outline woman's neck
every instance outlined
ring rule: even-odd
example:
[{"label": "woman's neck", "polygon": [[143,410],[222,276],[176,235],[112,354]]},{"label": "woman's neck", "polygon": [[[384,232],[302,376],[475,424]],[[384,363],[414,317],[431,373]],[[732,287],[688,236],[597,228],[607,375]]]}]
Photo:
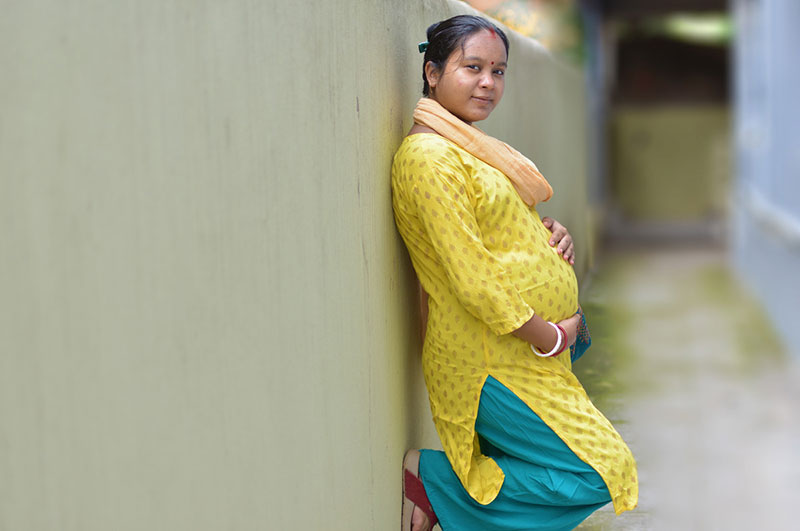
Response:
[{"label": "woman's neck", "polygon": [[427,126],[415,123],[408,132],[407,137],[415,134],[424,133],[428,133],[439,134],[435,130]]}]

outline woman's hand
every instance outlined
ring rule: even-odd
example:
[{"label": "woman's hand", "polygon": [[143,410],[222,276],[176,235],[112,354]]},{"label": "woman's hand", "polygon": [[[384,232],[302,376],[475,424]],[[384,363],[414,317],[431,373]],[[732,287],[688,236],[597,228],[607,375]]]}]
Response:
[{"label": "woman's hand", "polygon": [[564,226],[554,219],[549,217],[545,217],[541,219],[544,225],[552,234],[549,243],[553,247],[557,246],[558,253],[569,263],[573,266],[575,261],[574,250],[574,245],[572,237]]},{"label": "woman's hand", "polygon": [[570,317],[557,323],[559,325],[563,328],[567,335],[567,343],[565,350],[575,343],[577,336],[577,331],[581,321],[581,313],[577,313]]},{"label": "woman's hand", "polygon": [[[519,328],[511,333],[536,347],[540,352],[548,352],[554,348],[558,340],[559,332],[536,314]],[[557,323],[555,323],[563,327],[567,335],[566,339],[567,343],[564,350],[570,347],[576,340],[578,327],[581,321],[581,315],[577,313],[572,316]]]}]

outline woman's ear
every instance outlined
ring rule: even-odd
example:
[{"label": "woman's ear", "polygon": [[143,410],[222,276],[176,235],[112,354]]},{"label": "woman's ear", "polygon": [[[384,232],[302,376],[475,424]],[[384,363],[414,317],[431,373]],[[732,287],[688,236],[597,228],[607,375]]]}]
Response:
[{"label": "woman's ear", "polygon": [[435,88],[438,82],[440,75],[440,71],[435,65],[433,61],[428,61],[425,65],[425,72],[428,83],[431,89]]}]

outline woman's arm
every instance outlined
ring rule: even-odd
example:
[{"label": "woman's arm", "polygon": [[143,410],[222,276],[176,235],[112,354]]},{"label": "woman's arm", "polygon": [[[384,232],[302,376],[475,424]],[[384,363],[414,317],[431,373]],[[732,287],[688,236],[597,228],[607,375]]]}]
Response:
[{"label": "woman's arm", "polygon": [[[554,348],[558,340],[558,334],[554,327],[550,326],[547,322],[537,315],[535,315],[519,328],[511,333],[515,336],[528,342],[536,347],[541,351],[548,352]],[[571,317],[556,323],[564,328],[567,335],[567,343],[565,349],[572,345],[576,339],[578,326],[580,322],[580,314],[576,314]]]},{"label": "woman's arm", "polygon": [[[423,231],[405,233],[406,245],[418,242],[432,258],[440,263],[447,277],[451,292],[465,310],[488,326],[497,335],[508,334],[529,320],[534,311],[521,295],[503,263],[484,245],[475,212],[467,190],[466,173],[459,160],[436,152],[437,145],[431,144],[429,153],[422,154],[402,178],[401,193],[408,194],[404,207],[421,222]],[[405,211],[395,214],[402,224]]]},{"label": "woman's arm", "polygon": [[[519,328],[511,333],[537,347],[541,352],[548,352],[553,349],[558,339],[555,329],[537,315],[535,315]],[[427,327],[428,309],[428,295],[418,282],[420,305],[421,340],[424,344]],[[576,315],[557,323],[562,326],[567,334],[567,344],[565,349],[572,345],[576,339],[578,326],[580,322],[580,314]]]}]

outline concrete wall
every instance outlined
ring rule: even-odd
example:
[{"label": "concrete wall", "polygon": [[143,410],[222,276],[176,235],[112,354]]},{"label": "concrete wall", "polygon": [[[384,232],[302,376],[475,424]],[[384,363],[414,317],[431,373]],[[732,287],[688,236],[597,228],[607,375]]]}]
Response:
[{"label": "concrete wall", "polygon": [[[421,89],[419,43],[428,23],[469,9],[459,2],[264,1],[3,1],[0,22],[0,507],[0,529],[87,531],[297,529],[394,529],[399,516],[401,458],[407,446],[436,445],[419,368],[414,276],[391,219],[389,173],[391,156],[411,123],[411,111]],[[535,43],[514,37],[506,99],[485,128],[533,156],[558,193],[548,211],[568,225],[578,240],[581,272],[587,264],[585,131],[582,75],[552,62]]]},{"label": "concrete wall", "polygon": [[789,350],[800,356],[800,327],[796,326],[797,306],[800,299],[800,179],[800,115],[795,88],[800,82],[800,67],[796,55],[800,40],[796,29],[800,21],[800,4],[793,0],[765,0],[757,3],[738,0],[733,3],[737,29],[734,59],[736,68],[735,85],[737,176],[734,204],[734,258],[742,277],[761,300]]},{"label": "concrete wall", "polygon": [[612,183],[615,206],[626,219],[638,222],[674,224],[703,224],[726,217],[730,184],[730,113],[726,105],[686,105],[672,104],[659,106],[619,106],[614,109],[611,127],[611,158],[613,162]]}]

